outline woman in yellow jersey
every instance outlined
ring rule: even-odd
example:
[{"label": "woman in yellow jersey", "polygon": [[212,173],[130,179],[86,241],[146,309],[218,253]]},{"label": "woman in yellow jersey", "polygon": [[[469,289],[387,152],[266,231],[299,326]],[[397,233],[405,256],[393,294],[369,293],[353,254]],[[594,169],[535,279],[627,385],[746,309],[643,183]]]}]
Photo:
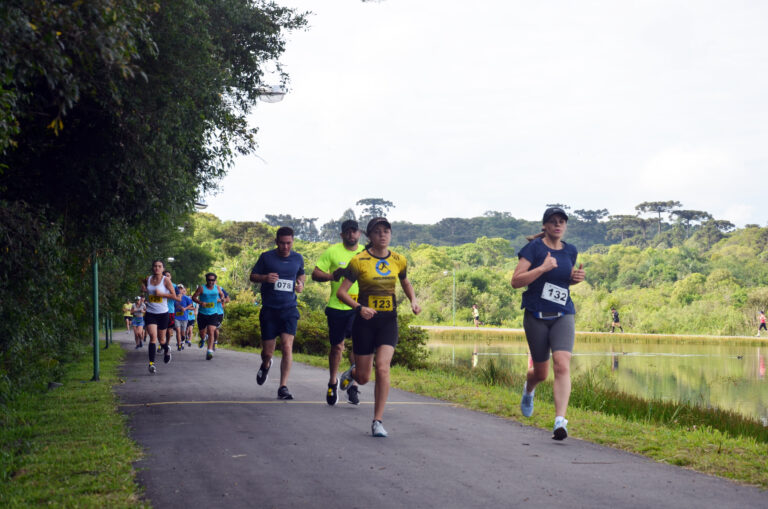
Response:
[{"label": "woman in yellow jersey", "polygon": [[[374,418],[372,424],[372,435],[376,437],[386,437],[387,433],[382,424],[383,413],[390,387],[390,365],[398,339],[397,306],[395,296],[396,284],[398,279],[414,314],[419,314],[421,309],[416,300],[415,293],[406,273],[407,265],[405,257],[389,250],[391,235],[391,226],[386,218],[378,217],[370,220],[365,233],[370,241],[364,250],[351,259],[344,272],[344,280],[337,292],[337,298],[357,311],[352,333],[355,364],[340,376],[342,391],[354,380],[361,386],[370,380],[374,359],[376,367]],[[359,284],[358,301],[354,300],[348,292],[355,281]]]},{"label": "woman in yellow jersey", "polygon": [[130,332],[131,323],[133,316],[131,312],[132,306],[131,301],[126,301],[122,307],[124,319],[126,326],[126,332]]}]

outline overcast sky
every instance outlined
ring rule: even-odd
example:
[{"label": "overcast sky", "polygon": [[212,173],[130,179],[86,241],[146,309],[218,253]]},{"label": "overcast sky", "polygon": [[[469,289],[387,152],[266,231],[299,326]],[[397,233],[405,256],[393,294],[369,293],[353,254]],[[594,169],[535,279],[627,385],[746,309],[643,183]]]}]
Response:
[{"label": "overcast sky", "polygon": [[395,202],[389,219],[431,224],[445,217],[473,217],[489,210],[506,211],[519,218],[539,219],[546,203],[561,202],[575,209],[608,209],[611,214],[635,214],[634,206],[644,201],[680,200],[684,208],[702,210],[740,226],[749,223],[766,224],[768,152],[768,1],[620,1],[502,1],[390,0],[368,3],[357,0],[276,0],[279,4],[312,11],[309,30],[290,34],[283,62],[291,77],[290,92],[279,104],[259,103],[250,123],[259,128],[258,157],[242,157],[222,182],[219,195],[206,197],[210,212],[225,220],[262,220],[267,213],[319,218],[317,225],[338,217],[360,198],[377,197]]}]

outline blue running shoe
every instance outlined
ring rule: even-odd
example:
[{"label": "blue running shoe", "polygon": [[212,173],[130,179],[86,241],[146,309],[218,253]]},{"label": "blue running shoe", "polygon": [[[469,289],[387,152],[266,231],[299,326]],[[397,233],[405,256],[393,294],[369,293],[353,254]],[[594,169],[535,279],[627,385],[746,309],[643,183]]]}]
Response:
[{"label": "blue running shoe", "polygon": [[352,364],[349,369],[344,372],[340,375],[340,389],[346,391],[349,387],[353,379],[351,373],[355,366],[356,365]]},{"label": "blue running shoe", "polygon": [[526,417],[530,417],[533,413],[534,407],[534,393],[527,393],[527,383],[524,387],[520,406],[522,414]]}]

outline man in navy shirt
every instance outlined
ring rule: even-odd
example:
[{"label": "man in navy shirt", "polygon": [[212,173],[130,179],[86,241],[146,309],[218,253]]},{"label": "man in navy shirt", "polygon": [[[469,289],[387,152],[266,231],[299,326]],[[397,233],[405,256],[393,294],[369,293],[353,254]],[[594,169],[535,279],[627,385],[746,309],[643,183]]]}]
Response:
[{"label": "man in navy shirt", "polygon": [[293,398],[286,385],[292,362],[292,347],[299,317],[296,294],[303,290],[305,277],[303,257],[292,249],[295,232],[289,227],[280,227],[276,234],[276,249],[262,253],[251,271],[250,280],[255,283],[261,283],[262,308],[259,315],[262,341],[262,363],[257,374],[257,383],[262,386],[267,380],[276,344],[276,336],[280,337],[282,354],[280,384],[277,398],[289,400]]}]

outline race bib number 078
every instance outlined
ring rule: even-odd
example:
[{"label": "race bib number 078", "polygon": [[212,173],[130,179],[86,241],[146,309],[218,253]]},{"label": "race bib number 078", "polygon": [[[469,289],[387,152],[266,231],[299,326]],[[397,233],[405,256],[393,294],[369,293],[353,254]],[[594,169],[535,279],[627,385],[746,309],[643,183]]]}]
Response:
[{"label": "race bib number 078", "polygon": [[550,283],[545,283],[542,291],[541,298],[545,300],[553,302],[561,305],[565,305],[567,301],[569,293],[569,290]]},{"label": "race bib number 078", "polygon": [[290,280],[282,279],[278,279],[278,281],[274,283],[274,289],[277,291],[292,292],[294,288],[294,281]]}]

